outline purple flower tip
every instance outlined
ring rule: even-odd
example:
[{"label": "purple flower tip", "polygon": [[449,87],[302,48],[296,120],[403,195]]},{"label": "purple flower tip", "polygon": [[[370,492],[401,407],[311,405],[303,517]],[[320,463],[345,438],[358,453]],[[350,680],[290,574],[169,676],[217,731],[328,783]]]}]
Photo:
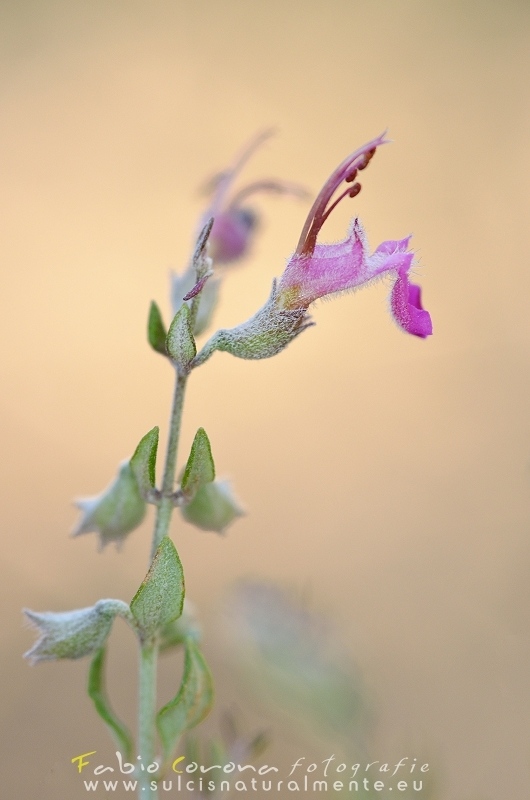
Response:
[{"label": "purple flower tip", "polygon": [[305,189],[297,184],[274,179],[258,180],[244,186],[235,193],[232,192],[234,182],[248,160],[265,140],[270,137],[274,131],[268,130],[262,132],[249,142],[236,159],[232,166],[214,179],[210,190],[214,191],[210,205],[203,218],[203,222],[210,217],[214,217],[214,223],[209,240],[211,256],[217,264],[227,264],[238,260],[247,254],[259,220],[257,214],[245,203],[251,195],[262,193],[286,194],[305,198],[307,194]]},{"label": "purple flower tip", "polygon": [[[364,230],[359,220],[354,219],[347,237],[342,241],[331,244],[317,243],[317,238],[326,219],[339,202],[346,197],[355,197],[362,188],[355,180],[359,172],[367,167],[378,146],[387,142],[382,135],[363,146],[345,159],[327,180],[311,208],[295,252],[288,262],[278,285],[278,304],[288,310],[305,309],[318,298],[362,286],[384,274],[396,275],[396,279],[391,294],[391,311],[398,325],[408,333],[424,338],[433,333],[430,315],[421,305],[420,288],[407,279],[415,256],[408,248],[411,236],[398,240],[389,240],[384,242],[370,255]],[[332,201],[335,192],[344,182],[348,186]]]},{"label": "purple flower tip", "polygon": [[217,264],[226,264],[237,260],[244,255],[248,247],[250,238],[255,228],[257,221],[255,214],[248,208],[239,208],[229,208],[215,217],[214,224],[209,238],[211,256]]},{"label": "purple flower tip", "polygon": [[393,317],[401,328],[407,332],[422,338],[432,335],[433,330],[430,314],[421,305],[421,289],[418,285],[409,282],[407,272],[399,273],[392,290],[390,301]]}]

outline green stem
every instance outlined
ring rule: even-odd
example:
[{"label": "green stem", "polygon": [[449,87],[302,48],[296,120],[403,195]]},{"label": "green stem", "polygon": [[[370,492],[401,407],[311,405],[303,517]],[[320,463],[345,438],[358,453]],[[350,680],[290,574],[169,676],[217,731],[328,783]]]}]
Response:
[{"label": "green stem", "polygon": [[170,522],[174,506],[170,497],[174,488],[176,461],[181,424],[184,396],[188,376],[176,374],[176,381],[171,414],[168,446],[161,493],[162,497],[157,509],[157,514],[151,549],[151,561],[164,536],[168,534]]},{"label": "green stem", "polygon": [[[151,548],[151,563],[161,542],[168,533],[174,506],[171,496],[174,490],[176,465],[184,399],[188,375],[175,369],[176,379],[170,421],[168,443],[161,492],[161,498],[157,508],[157,513]],[[140,762],[146,769],[156,758],[156,700],[158,644],[155,640],[140,644],[139,698],[139,732],[138,741]],[[148,797],[152,800],[157,800],[158,792],[151,790],[150,783],[158,777],[145,771],[138,771],[139,799],[144,800]],[[191,318],[193,327],[200,300],[198,295],[193,300],[191,306]]]},{"label": "green stem", "polygon": [[140,649],[139,686],[139,729],[138,746],[139,754],[144,770],[139,769],[137,773],[138,781],[138,794],[140,799],[147,796],[152,800],[157,800],[158,795],[157,791],[151,791],[150,782],[156,778],[155,774],[146,772],[147,767],[154,762],[156,755],[155,726],[156,704],[157,667],[158,645],[150,641],[143,644]]},{"label": "green stem", "polygon": [[[139,715],[138,744],[141,763],[145,768],[154,761],[156,756],[156,736],[155,732],[158,644],[150,641],[142,644],[140,650],[139,689]],[[176,381],[170,420],[170,429],[162,487],[162,497],[158,507],[151,552],[151,562],[162,539],[167,535],[174,506],[170,496],[173,491],[174,485],[177,454],[187,376],[176,373]],[[154,774],[139,770],[138,775],[139,797],[143,800],[148,796],[152,800],[157,800],[158,793],[151,790],[150,783],[156,778]]]}]

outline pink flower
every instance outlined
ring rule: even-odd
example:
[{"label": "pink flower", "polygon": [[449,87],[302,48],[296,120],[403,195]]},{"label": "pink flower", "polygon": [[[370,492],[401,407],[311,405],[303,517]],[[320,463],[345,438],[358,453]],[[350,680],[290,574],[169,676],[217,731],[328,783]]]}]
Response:
[{"label": "pink flower", "polygon": [[[317,197],[309,213],[295,252],[288,262],[278,285],[278,302],[285,310],[305,309],[318,298],[363,286],[378,277],[389,274],[395,278],[390,301],[391,312],[398,325],[408,333],[424,338],[432,333],[432,325],[429,313],[422,308],[419,287],[408,280],[414,256],[408,249],[410,237],[394,241],[385,241],[370,255],[364,230],[358,218],[353,220],[348,235],[344,240],[330,244],[317,243],[318,234],[330,213],[343,198],[356,196],[362,188],[356,180],[357,174],[367,166],[378,146],[386,142],[383,135],[368,143],[347,157],[332,174]],[[349,184],[335,200],[331,202],[334,193],[344,183]]]},{"label": "pink flower", "polygon": [[[394,280],[390,300],[391,312],[396,322],[404,331],[423,338],[433,334],[430,314],[422,307],[419,287],[408,279],[415,255],[409,248],[410,237],[382,242],[371,255],[363,228],[359,220],[355,218],[345,239],[333,244],[317,244],[317,238],[325,221],[338,203],[345,197],[355,197],[362,187],[355,181],[357,174],[367,166],[379,145],[386,142],[383,134],[348,156],[331,175],[314,202],[303,228],[296,250],[289,260],[281,278],[273,281],[272,291],[266,303],[250,318],[234,328],[217,330],[191,362],[193,367],[203,364],[215,351],[224,351],[242,359],[259,359],[272,357],[281,351],[313,323],[307,311],[310,304],[319,298],[359,287],[387,274]],[[334,201],[332,196],[344,182],[347,186]]]},{"label": "pink flower", "polygon": [[216,264],[225,264],[238,260],[246,255],[259,220],[255,211],[246,204],[247,197],[260,192],[270,192],[280,194],[289,194],[304,197],[308,194],[303,188],[297,185],[273,179],[261,180],[250,183],[229,197],[234,182],[242,168],[260,145],[273,134],[268,130],[261,133],[252,140],[237,157],[232,167],[215,177],[211,185],[213,192],[212,200],[202,219],[201,227],[210,217],[214,217],[214,223],[209,239],[210,254]]}]

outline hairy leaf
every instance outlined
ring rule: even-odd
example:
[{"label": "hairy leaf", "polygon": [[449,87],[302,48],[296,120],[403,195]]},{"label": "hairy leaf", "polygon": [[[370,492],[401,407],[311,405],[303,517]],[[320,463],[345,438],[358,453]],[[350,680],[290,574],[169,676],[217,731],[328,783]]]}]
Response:
[{"label": "hairy leaf", "polygon": [[159,437],[159,429],[156,425],[140,441],[131,459],[130,463],[132,471],[137,481],[140,492],[145,500],[149,499],[152,491],[155,487],[155,472],[157,452]]},{"label": "hairy leaf", "polygon": [[110,730],[125,758],[129,760],[134,756],[134,744],[132,736],[125,725],[118,719],[111,706],[106,690],[104,673],[106,652],[106,648],[101,648],[94,657],[91,663],[88,680],[88,692],[97,712]]},{"label": "hairy leaf", "polygon": [[170,757],[182,734],[202,721],[210,711],[213,700],[213,684],[211,674],[203,656],[196,643],[193,639],[187,639],[186,644],[184,671],[181,685],[175,698],[163,707],[157,715],[157,725],[163,747],[165,759]]},{"label": "hairy leaf", "polygon": [[133,615],[139,627],[141,637],[143,641],[151,637],[164,626],[181,615],[184,601],[184,579],[182,565],[175,547],[170,538],[166,536],[159,545],[147,574],[145,578],[132,600],[130,606]]}]

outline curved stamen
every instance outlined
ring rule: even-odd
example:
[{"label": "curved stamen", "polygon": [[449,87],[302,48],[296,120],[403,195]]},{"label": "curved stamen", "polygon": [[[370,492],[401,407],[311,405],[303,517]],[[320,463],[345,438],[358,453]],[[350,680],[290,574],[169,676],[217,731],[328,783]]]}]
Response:
[{"label": "curved stamen", "polygon": [[314,250],[318,234],[324,221],[327,217],[326,211],[333,194],[344,181],[350,182],[355,179],[355,171],[366,167],[376,151],[377,147],[388,142],[385,138],[386,130],[380,136],[364,145],[346,157],[327,180],[317,197],[309,213],[303,228],[295,253],[299,255],[311,255]]},{"label": "curved stamen", "polygon": [[234,208],[240,205],[243,200],[253,194],[261,191],[282,194],[288,194],[299,197],[303,199],[309,197],[309,192],[302,185],[272,179],[270,180],[262,180],[256,181],[239,190],[233,197],[228,208]]},{"label": "curved stamen", "polygon": [[362,187],[360,183],[356,182],[341,193],[329,207],[322,216],[321,224],[323,224],[333,210],[339,203],[343,199],[348,196],[348,197],[352,198],[356,196],[360,193]]},{"label": "curved stamen", "polygon": [[206,216],[217,216],[228,192],[238,174],[249,159],[265,140],[269,138],[276,132],[271,128],[260,132],[246,145],[238,155],[230,168],[219,175],[214,186],[214,193],[210,207],[207,212]]}]

